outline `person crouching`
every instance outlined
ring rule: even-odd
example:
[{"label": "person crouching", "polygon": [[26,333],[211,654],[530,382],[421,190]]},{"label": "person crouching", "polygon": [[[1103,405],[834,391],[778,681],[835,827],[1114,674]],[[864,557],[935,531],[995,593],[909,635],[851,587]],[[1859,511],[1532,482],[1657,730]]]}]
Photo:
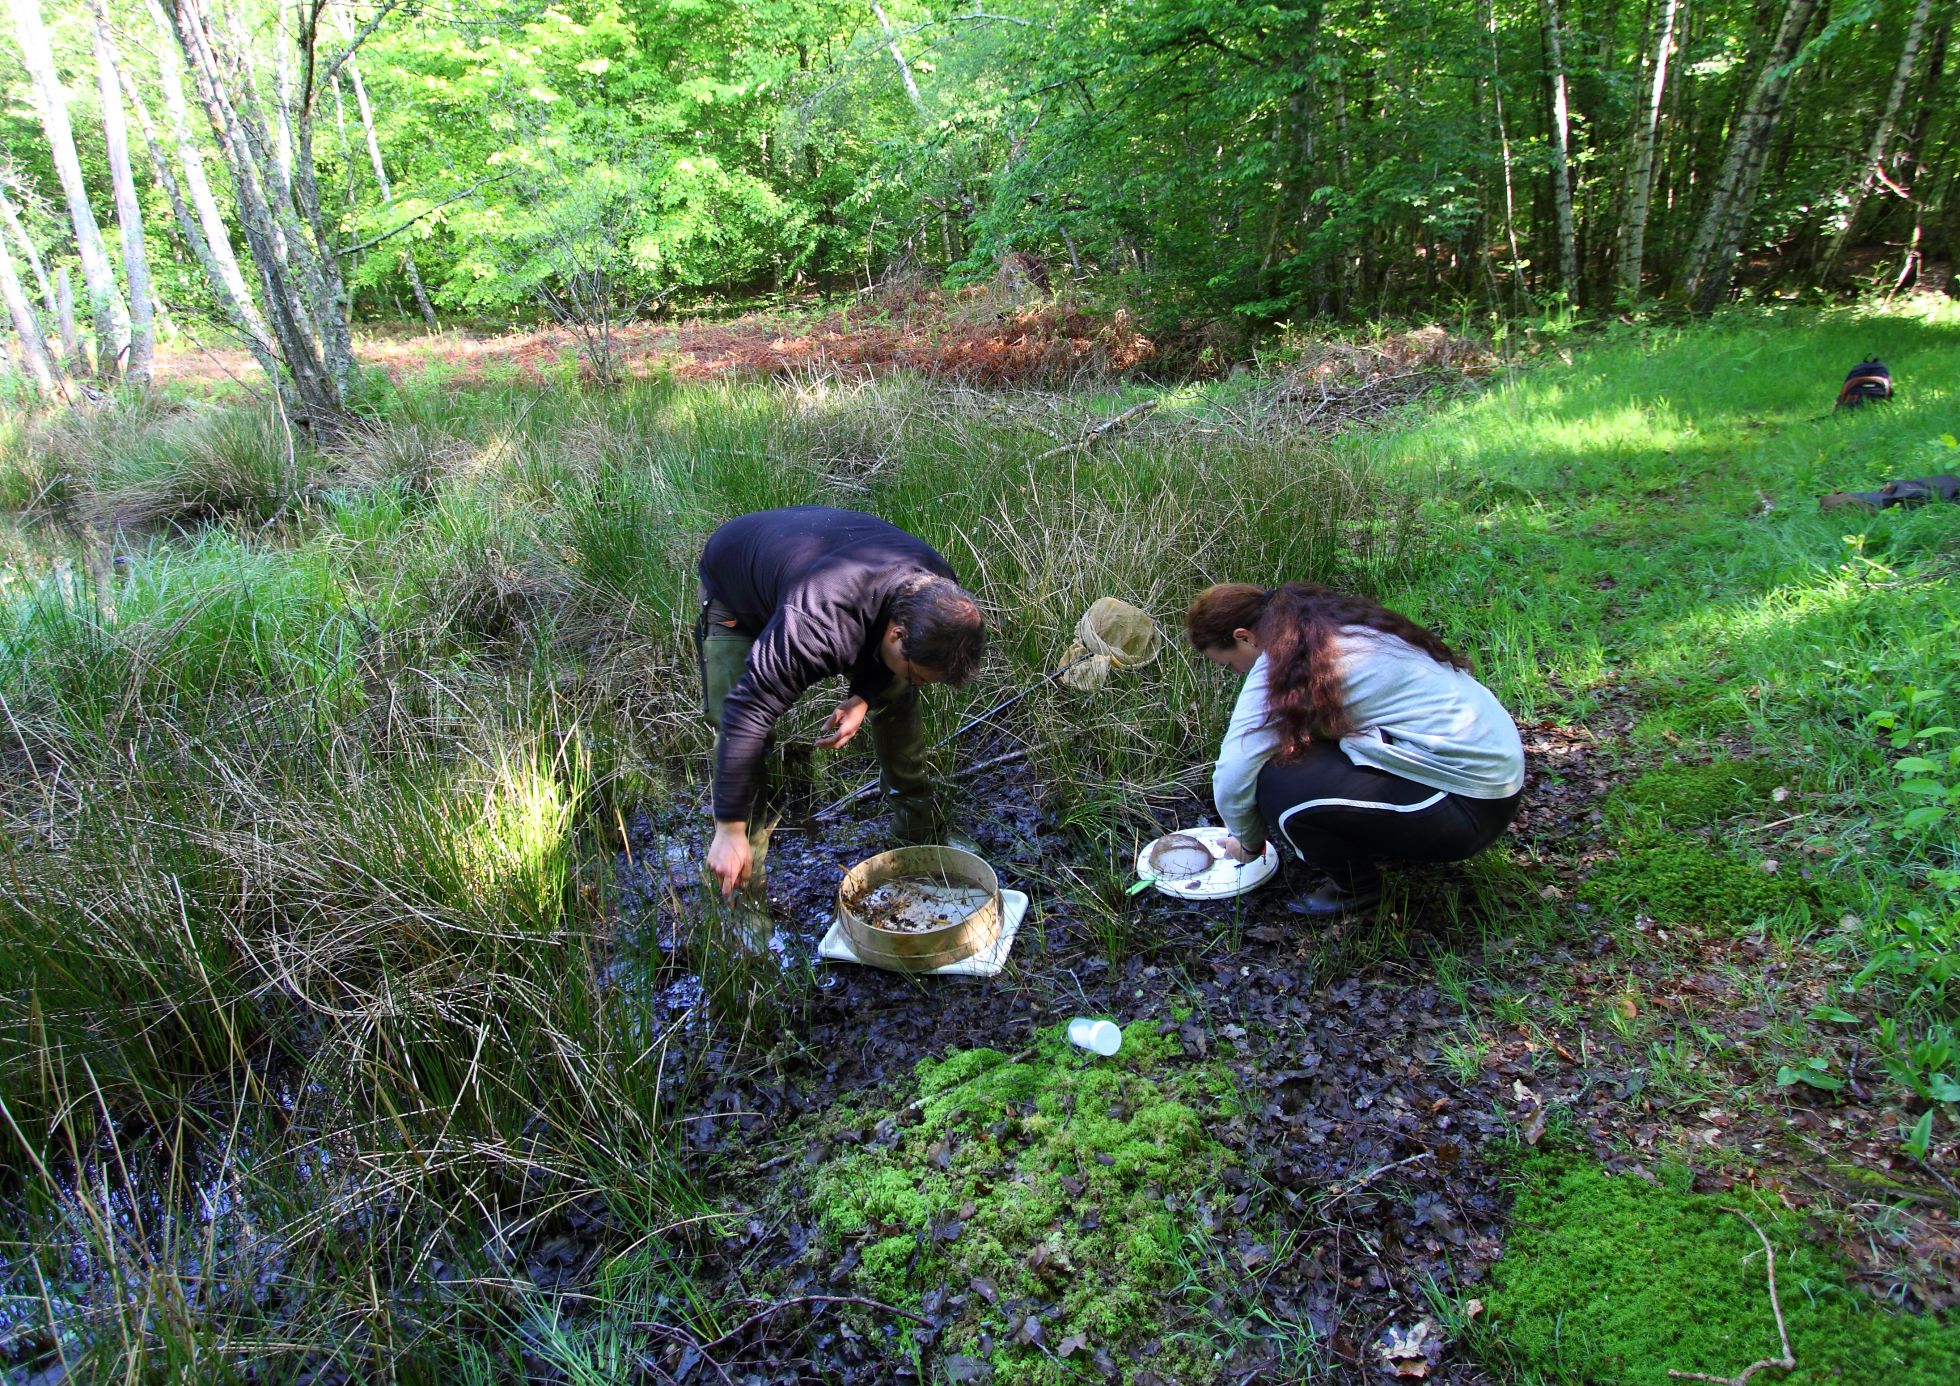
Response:
[{"label": "person crouching", "polygon": [[839,748],[852,741],[868,714],[885,797],[893,804],[893,834],[902,842],[934,841],[944,833],[945,820],[930,777],[917,688],[935,683],[963,684],[978,672],[988,642],[981,609],[934,547],[873,515],[817,506],[800,506],[743,515],[718,527],[705,546],[698,566],[703,600],[695,631],[706,718],[717,730],[713,779],[714,836],[706,859],[725,896],[749,884],[754,860],[748,823],[760,788],[765,748],[779,718],[814,684],[834,675],[847,678],[848,695],[833,711],[818,747]]},{"label": "person crouching", "polygon": [[1205,658],[1245,675],[1215,769],[1212,787],[1217,808],[1232,835],[1225,848],[1236,861],[1256,860],[1271,833],[1324,877],[1288,907],[1309,917],[1334,917],[1379,901],[1381,861],[1431,863],[1464,860],[1492,845],[1516,815],[1524,779],[1523,747],[1515,723],[1497,699],[1468,672],[1467,661],[1431,632],[1370,600],[1310,583],[1292,582],[1270,590],[1242,583],[1213,585],[1194,598],[1186,614],[1186,635]]}]

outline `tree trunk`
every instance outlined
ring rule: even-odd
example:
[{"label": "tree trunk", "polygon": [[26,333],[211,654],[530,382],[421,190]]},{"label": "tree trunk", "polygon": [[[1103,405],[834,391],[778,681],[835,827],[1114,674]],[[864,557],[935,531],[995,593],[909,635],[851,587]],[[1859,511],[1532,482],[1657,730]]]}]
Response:
[{"label": "tree trunk", "polygon": [[878,0],[871,0],[871,7],[880,25],[887,42],[888,49],[899,70],[904,88],[916,113],[923,122],[926,116],[926,109],[909,65],[902,52],[889,19]]},{"label": "tree trunk", "polygon": [[238,309],[238,324],[258,351],[269,351],[273,336],[248,287],[230,239],[230,231],[217,204],[192,127],[183,85],[183,66],[175,31],[159,0],[148,0],[148,8],[160,40],[157,51],[160,78],[171,128],[183,174],[183,188],[195,212],[215,271],[213,282],[220,285]]},{"label": "tree trunk", "polygon": [[[299,105],[293,127],[295,150],[292,187],[293,203],[310,238],[306,263],[318,276],[316,319],[320,327],[325,363],[334,380],[336,391],[343,405],[353,390],[357,368],[353,351],[348,299],[337,253],[327,229],[318,188],[312,142],[313,101],[321,75],[317,63],[318,22],[325,0],[316,0],[312,7],[301,12],[298,35],[302,64],[298,77]],[[351,60],[352,46],[345,50]]]},{"label": "tree trunk", "polygon": [[[380,149],[370,101],[357,62],[350,57],[344,65],[350,80],[364,131],[371,164],[384,203],[392,203],[393,194]],[[412,250],[404,250],[402,258],[404,270],[422,317],[431,332],[440,332],[439,322],[420,276]],[[334,5],[333,12],[336,23],[345,39],[351,43],[353,31],[342,10]]]},{"label": "tree trunk", "polygon": [[[1951,122],[1951,104],[1937,105],[1952,19],[1944,17],[1930,46],[1927,70],[1913,120],[1894,156],[1895,174],[1894,185],[1902,194],[1912,219],[1906,252],[1893,292],[1912,285],[1921,275],[1927,254],[1925,245],[1926,211],[1933,199],[1922,194],[1925,182],[1932,181],[1934,168],[1944,164],[1949,197],[1952,193],[1951,159],[1934,162],[1926,157],[1932,138],[1932,120],[1936,109]],[[1939,196],[1936,184],[1932,198]],[[1951,242],[1946,248],[1951,258]]]},{"label": "tree trunk", "polygon": [[1503,171],[1504,203],[1504,229],[1511,258],[1507,271],[1515,292],[1522,257],[1516,231],[1515,192],[1512,156],[1502,99],[1502,78],[1497,36],[1498,31],[1494,0],[1485,0],[1485,21],[1491,56],[1491,89],[1494,115]]},{"label": "tree trunk", "polygon": [[1568,93],[1557,0],[1542,0],[1549,64],[1548,79],[1551,89],[1553,150],[1552,187],[1556,218],[1561,286],[1569,305],[1576,305],[1579,292],[1578,256],[1574,222],[1570,166],[1570,127]]},{"label": "tree trunk", "polygon": [[80,378],[88,373],[88,363],[84,354],[76,324],[73,295],[69,276],[66,267],[57,267],[55,271],[58,328],[64,351],[67,373]]},{"label": "tree trunk", "polygon": [[152,298],[141,212],[129,159],[127,128],[119,79],[120,63],[111,38],[104,0],[93,0],[94,42],[107,162],[112,182],[129,296],[131,334],[125,377],[146,388],[151,380],[154,341]]},{"label": "tree trunk", "polygon": [[43,333],[16,271],[12,255],[4,238],[0,238],[0,295],[20,341],[23,372],[43,396],[54,394],[58,388],[56,370]]},{"label": "tree trunk", "polygon": [[1827,283],[1833,278],[1840,258],[1854,234],[1862,208],[1883,168],[1892,131],[1912,79],[1931,7],[1931,0],[1917,0],[1908,28],[1886,105],[1879,119],[1857,181],[1849,192],[1842,225],[1830,243],[1817,274],[1819,283]]},{"label": "tree trunk", "polygon": [[102,378],[114,378],[129,346],[129,310],[117,286],[97,222],[90,207],[69,120],[65,93],[61,86],[37,0],[12,0],[16,32],[55,167],[63,187],[96,323],[95,369]]},{"label": "tree trunk", "polygon": [[53,285],[41,255],[29,236],[17,210],[7,196],[4,183],[0,183],[0,220],[4,220],[32,274],[50,321],[55,318],[57,310]]},{"label": "tree trunk", "polygon": [[1751,214],[1756,183],[1793,73],[1788,69],[1817,5],[1817,0],[1786,0],[1781,24],[1734,125],[1719,172],[1680,278],[1680,293],[1696,312],[1709,312],[1725,295],[1733,277],[1734,263]]},{"label": "tree trunk", "polygon": [[1652,62],[1652,76],[1646,106],[1636,130],[1629,197],[1620,250],[1619,287],[1629,301],[1640,297],[1646,226],[1650,210],[1657,139],[1680,0],[1661,0],[1661,13],[1657,23]]},{"label": "tree trunk", "polygon": [[320,329],[300,273],[287,260],[288,245],[268,194],[268,176],[257,152],[265,147],[261,131],[255,133],[233,102],[204,0],[173,0],[173,29],[220,150],[231,173],[240,225],[263,289],[269,322],[299,421],[320,437],[336,433],[343,423],[344,393],[323,359]]},{"label": "tree trunk", "polygon": [[270,331],[250,298],[230,252],[228,234],[221,220],[217,222],[224,254],[208,240],[205,223],[186,203],[183,191],[173,173],[149,112],[126,69],[120,72],[125,95],[136,114],[150,156],[154,177],[169,199],[179,229],[208,280],[219,307],[235,331],[239,333],[270,379],[278,380],[278,360],[273,354]]}]

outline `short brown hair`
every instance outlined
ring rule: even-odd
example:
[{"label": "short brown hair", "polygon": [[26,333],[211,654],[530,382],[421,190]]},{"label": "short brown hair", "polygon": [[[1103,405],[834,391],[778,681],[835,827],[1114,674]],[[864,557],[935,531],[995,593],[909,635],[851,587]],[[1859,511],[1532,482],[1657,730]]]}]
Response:
[{"label": "short brown hair", "polygon": [[978,672],[986,651],[987,635],[983,616],[975,598],[951,579],[928,575],[907,586],[892,604],[890,619],[904,630],[901,647],[905,659],[941,675],[948,684],[959,685],[969,682]]}]

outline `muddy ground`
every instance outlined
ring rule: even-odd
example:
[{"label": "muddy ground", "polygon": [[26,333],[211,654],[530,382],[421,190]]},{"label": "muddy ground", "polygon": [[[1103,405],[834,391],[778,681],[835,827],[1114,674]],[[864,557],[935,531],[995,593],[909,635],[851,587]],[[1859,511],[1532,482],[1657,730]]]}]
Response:
[{"label": "muddy ground", "polygon": [[[1227,1063],[1250,1101],[1213,1131],[1243,1162],[1244,1177],[1206,1219],[1218,1249],[1214,1310],[1311,1326],[1329,1368],[1385,1380],[1379,1343],[1432,1313],[1432,1296],[1470,1294],[1503,1248],[1506,1168],[1522,1142],[1538,1142],[1552,1112],[1614,1168],[1636,1164],[1614,1113],[1630,1077],[1605,1045],[1579,1055],[1519,1031],[1503,1036],[1468,1078],[1439,1051],[1464,1033],[1461,1002],[1488,999],[1475,972],[1494,964],[1515,979],[1584,970],[1615,949],[1613,934],[1576,904],[1527,942],[1508,924],[1522,903],[1480,894],[1453,868],[1405,874],[1379,915],[1328,928],[1287,912],[1285,902],[1305,881],[1298,863],[1237,904],[1181,902],[1149,891],[1128,901],[1131,952],[1115,963],[1064,887],[1066,863],[1081,853],[1055,825],[1050,788],[1033,762],[1019,762],[963,786],[962,801],[993,806],[964,826],[1007,883],[1036,897],[1004,976],[915,980],[855,965],[822,963],[786,1019],[800,1039],[763,1062],[712,1027],[680,1027],[691,1059],[689,1141],[716,1196],[747,1206],[778,1180],[795,1208],[806,1171],[826,1152],[797,1146],[791,1123],[848,1097],[884,1088],[894,1111],[910,1098],[913,1065],[959,1047],[1020,1051],[1034,1032],[1081,1013],[1155,1022],[1192,1056]],[[661,1367],[676,1379],[863,1382],[917,1380],[911,1363],[886,1356],[824,1304],[767,1316],[744,1341],[717,1343],[711,1357],[678,1340]],[[841,824],[788,820],[769,849],[767,894],[790,968],[815,955],[843,869],[884,846],[875,806]],[[1542,725],[1526,728],[1532,773],[1507,850],[1528,862],[1570,858],[1591,832],[1611,769],[1591,733]],[[710,1249],[711,1276],[730,1297],[847,1294],[810,1218],[750,1219],[747,1231]],[[689,918],[692,822],[664,815],[635,820],[628,910],[683,958]],[[1428,1381],[1488,1381],[1479,1364],[1447,1347],[1427,1365]],[[1229,1381],[1276,1380],[1254,1340],[1228,1366]],[[1473,961],[1455,999],[1439,984],[1438,961],[1451,953]],[[960,1314],[964,1295],[957,1288],[924,1307],[937,1322]],[[692,980],[678,972],[669,993],[677,1013],[700,999]],[[1206,812],[1197,801],[1160,815],[1166,830]],[[1265,1244],[1275,1226],[1298,1234],[1282,1256]],[[1005,743],[971,748],[969,764],[1000,754]]]}]

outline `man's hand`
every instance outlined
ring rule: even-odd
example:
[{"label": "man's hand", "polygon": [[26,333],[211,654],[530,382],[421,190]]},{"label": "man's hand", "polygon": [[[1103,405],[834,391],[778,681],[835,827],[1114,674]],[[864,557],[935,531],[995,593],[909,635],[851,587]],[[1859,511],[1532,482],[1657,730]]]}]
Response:
[{"label": "man's hand", "polygon": [[852,696],[835,708],[828,721],[829,733],[816,741],[816,747],[829,749],[840,748],[848,744],[856,735],[868,712],[868,705],[864,697]]},{"label": "man's hand", "polygon": [[709,849],[707,863],[709,869],[721,882],[723,899],[729,898],[735,890],[747,884],[750,878],[753,858],[745,822],[740,821],[717,822],[715,835]]},{"label": "man's hand", "polygon": [[1250,846],[1241,843],[1237,838],[1228,836],[1219,843],[1221,853],[1228,859],[1242,865],[1252,862],[1263,856],[1266,844],[1263,842]]}]

